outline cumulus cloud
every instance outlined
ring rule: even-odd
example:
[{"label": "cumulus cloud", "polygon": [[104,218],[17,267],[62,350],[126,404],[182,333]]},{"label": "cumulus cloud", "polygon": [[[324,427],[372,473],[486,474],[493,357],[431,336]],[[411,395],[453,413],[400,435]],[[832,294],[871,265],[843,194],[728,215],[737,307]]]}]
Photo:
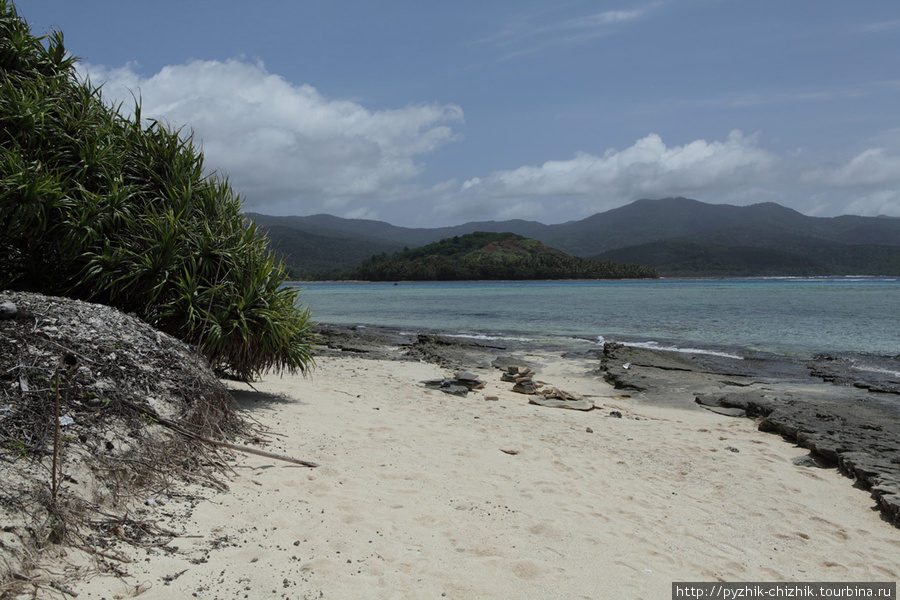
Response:
[{"label": "cumulus cloud", "polygon": [[857,187],[880,186],[887,184],[896,184],[900,187],[900,156],[889,155],[883,148],[873,148],[866,150],[853,158],[845,164],[833,169],[820,168],[803,174],[803,181],[811,183],[823,183],[829,185],[843,187]]},{"label": "cumulus cloud", "polygon": [[548,161],[539,166],[526,166],[470,179],[461,184],[460,194],[497,199],[518,199],[539,197],[556,198],[562,197],[581,214],[589,214],[625,199],[679,195],[703,195],[747,185],[770,173],[777,160],[775,155],[758,147],[756,136],[746,136],[736,129],[723,141],[697,140],[682,146],[668,147],[658,134],[650,134],[623,150],[610,149],[600,156],[580,152],[571,159]]},{"label": "cumulus cloud", "polygon": [[[725,139],[668,145],[654,132],[623,149],[610,149],[602,153],[577,152],[570,158],[504,170],[469,173],[437,183],[425,172],[425,161],[439,149],[461,138],[453,128],[463,120],[462,108],[451,104],[423,104],[376,111],[356,101],[328,98],[311,85],[297,85],[267,71],[262,64],[233,60],[229,61],[199,61],[167,67],[146,78],[133,63],[116,69],[80,64],[82,74],[104,85],[104,97],[129,109],[137,97],[142,101],[142,114],[194,132],[203,147],[207,168],[226,174],[245,201],[245,209],[272,214],[311,214],[322,212],[345,217],[379,219],[400,225],[431,226],[474,220],[522,218],[551,223],[581,218],[640,199],[681,195],[709,202],[741,205],[771,200],[810,214],[900,215],[900,158],[894,145],[896,130],[871,143],[874,147],[831,167],[819,167],[802,152],[780,155],[760,146],[758,136],[732,131]],[[624,18],[628,15],[605,15],[603,19]]]},{"label": "cumulus cloud", "polygon": [[458,137],[450,125],[463,119],[462,109],[454,105],[423,104],[388,110],[371,110],[356,102],[327,98],[311,85],[295,85],[267,71],[262,64],[232,60],[228,61],[196,61],[186,64],[166,67],[148,78],[139,76],[134,64],[115,69],[83,64],[80,68],[96,84],[104,82],[104,99],[122,102],[124,110],[133,105],[133,96],[142,100],[142,115],[192,130],[202,143],[206,165],[228,175],[251,209],[263,209],[276,203],[295,202],[294,213],[335,212],[361,198],[398,199],[412,194],[410,181],[424,169],[418,160]]},{"label": "cumulus cloud", "polygon": [[824,195],[839,196],[844,204],[843,213],[870,216],[881,215],[900,216],[900,156],[890,154],[882,148],[872,148],[864,151],[843,164],[832,168],[819,168],[805,172],[800,176],[801,182],[811,187],[825,190]]},{"label": "cumulus cloud", "polygon": [[757,135],[746,135],[735,129],[723,141],[696,140],[681,146],[668,146],[658,134],[650,134],[623,150],[611,149],[600,155],[579,153],[569,160],[552,160],[536,166],[527,166],[471,177],[458,186],[455,195],[439,205],[441,217],[455,220],[524,218],[549,223],[581,218],[620,206],[638,199],[684,196],[707,202],[743,205],[770,201],[794,208],[808,215],[831,216],[843,214],[900,216],[900,156],[882,148],[868,149],[833,167],[810,167],[804,152],[777,154],[759,146]]}]

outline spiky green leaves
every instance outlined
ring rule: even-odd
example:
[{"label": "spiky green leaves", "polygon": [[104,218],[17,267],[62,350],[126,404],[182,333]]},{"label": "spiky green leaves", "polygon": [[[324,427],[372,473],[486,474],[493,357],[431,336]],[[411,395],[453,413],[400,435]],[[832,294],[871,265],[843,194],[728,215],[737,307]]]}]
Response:
[{"label": "spiky green leaves", "polygon": [[132,311],[163,330],[198,346],[215,365],[246,377],[268,369],[304,371],[313,364],[311,350],[314,341],[308,312],[298,307],[295,289],[283,287],[287,271],[272,255],[263,236],[242,218],[240,200],[225,180],[204,174],[203,157],[192,136],[157,123],[122,117],[117,108],[103,105],[99,89],[76,78],[73,58],[66,54],[60,33],[35,39],[9,2],[0,0],[0,286],[85,298]]}]

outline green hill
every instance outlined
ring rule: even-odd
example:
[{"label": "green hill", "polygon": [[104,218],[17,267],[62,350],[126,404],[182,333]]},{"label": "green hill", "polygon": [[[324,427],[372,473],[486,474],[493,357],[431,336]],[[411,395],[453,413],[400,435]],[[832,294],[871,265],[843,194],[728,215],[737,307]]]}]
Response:
[{"label": "green hill", "polygon": [[449,238],[415,249],[408,249],[390,256],[383,254],[374,256],[349,274],[350,278],[374,281],[421,280],[506,280],[652,278],[658,276],[653,269],[642,266],[593,261],[574,257],[563,252],[546,246],[539,241],[508,233],[475,232],[471,234]]}]

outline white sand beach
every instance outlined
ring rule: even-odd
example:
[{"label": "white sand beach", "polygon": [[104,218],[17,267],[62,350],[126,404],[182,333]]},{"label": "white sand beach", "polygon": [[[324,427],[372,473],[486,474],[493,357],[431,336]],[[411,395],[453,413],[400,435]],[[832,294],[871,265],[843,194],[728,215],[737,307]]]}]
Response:
[{"label": "white sand beach", "polygon": [[527,396],[511,392],[497,370],[477,373],[489,385],[463,398],[424,388],[420,381],[448,375],[440,367],[425,363],[322,356],[312,377],[271,377],[256,385],[258,394],[239,384],[233,386],[249,415],[268,430],[268,450],[321,464],[315,470],[253,455],[233,453],[228,493],[205,491],[188,519],[179,500],[159,498],[158,524],[182,534],[163,549],[117,548],[134,562],[118,565],[128,574],[121,578],[84,569],[71,587],[81,598],[243,598],[426,599],[669,598],[672,581],[897,581],[900,577],[900,531],[883,520],[870,495],[835,470],[795,464],[807,451],[757,429],[754,420],[717,415],[699,407],[669,408],[638,402],[585,371],[585,363],[552,356],[528,356],[542,382],[593,398],[598,408],[587,413],[529,405]]}]

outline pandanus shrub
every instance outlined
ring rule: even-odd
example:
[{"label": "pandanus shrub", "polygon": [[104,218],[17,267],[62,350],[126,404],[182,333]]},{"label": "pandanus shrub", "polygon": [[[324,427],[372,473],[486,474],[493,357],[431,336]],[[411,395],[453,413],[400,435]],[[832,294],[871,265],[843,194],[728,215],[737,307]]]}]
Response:
[{"label": "pandanus shrub", "polygon": [[76,75],[76,59],[66,51],[60,31],[36,38],[10,1],[0,0],[0,289],[17,289],[86,299],[133,312],[156,327],[197,346],[213,365],[247,378],[267,370],[304,372],[313,365],[312,348],[315,340],[308,310],[299,307],[296,289],[283,286],[288,271],[272,254],[263,235],[241,213],[241,200],[225,178],[209,173],[192,135],[157,121],[143,120],[138,102],[131,117],[103,102],[101,89]]}]

